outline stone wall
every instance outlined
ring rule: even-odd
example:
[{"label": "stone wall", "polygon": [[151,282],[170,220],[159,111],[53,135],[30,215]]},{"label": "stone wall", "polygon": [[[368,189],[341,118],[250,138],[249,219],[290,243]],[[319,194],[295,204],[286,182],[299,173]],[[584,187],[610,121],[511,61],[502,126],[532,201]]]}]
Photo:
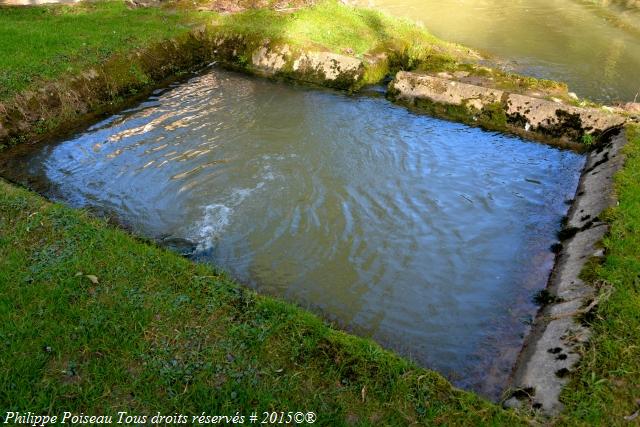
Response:
[{"label": "stone wall", "polygon": [[622,127],[627,118],[602,108],[582,107],[567,104],[558,99],[545,99],[494,88],[465,83],[452,78],[400,71],[389,86],[389,96],[393,100],[444,118],[484,127],[489,129],[514,133],[524,137],[563,144],[595,143],[598,139],[606,139],[612,130]]}]

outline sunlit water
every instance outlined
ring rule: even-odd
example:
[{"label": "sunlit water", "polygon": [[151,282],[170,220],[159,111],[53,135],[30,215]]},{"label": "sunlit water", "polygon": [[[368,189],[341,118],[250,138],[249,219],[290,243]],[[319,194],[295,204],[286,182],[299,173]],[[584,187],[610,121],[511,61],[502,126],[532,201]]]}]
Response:
[{"label": "sunlit water", "polygon": [[491,54],[504,63],[507,69],[535,76],[567,82],[578,95],[603,102],[632,101],[640,90],[640,1],[636,0],[356,0],[360,5],[376,6],[389,13],[423,23],[432,33],[446,40],[458,42]]},{"label": "sunlit water", "polygon": [[375,96],[352,96],[283,85],[221,71],[213,71],[153,96],[137,107],[102,122],[67,141],[2,159],[4,174],[33,185],[75,206],[88,206],[112,214],[144,236],[183,238],[197,242],[200,258],[224,268],[237,279],[266,293],[281,296],[317,311],[341,326],[368,337],[443,373],[458,384],[495,396],[508,375],[536,307],[530,302],[535,292],[545,286],[554,257],[549,248],[576,187],[584,158],[572,152],[414,114]]}]

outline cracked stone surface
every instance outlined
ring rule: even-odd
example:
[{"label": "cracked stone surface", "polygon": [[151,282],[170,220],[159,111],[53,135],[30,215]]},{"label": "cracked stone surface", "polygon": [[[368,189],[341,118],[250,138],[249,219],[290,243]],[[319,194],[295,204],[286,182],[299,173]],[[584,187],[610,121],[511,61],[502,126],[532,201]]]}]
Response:
[{"label": "cracked stone surface", "polygon": [[283,70],[287,62],[287,58],[290,56],[291,52],[287,44],[273,51],[264,45],[252,53],[252,64],[257,68],[267,74],[274,74]]},{"label": "cracked stone surface", "polygon": [[432,75],[400,71],[390,85],[390,94],[396,99],[411,104],[416,104],[416,100],[426,100],[435,104],[467,107],[468,122],[475,122],[477,112],[490,111],[492,117],[496,107],[503,112],[503,122],[497,124],[500,128],[525,137],[539,136],[544,139],[553,139],[563,141],[577,142],[585,135],[600,136],[613,129],[620,127],[626,122],[626,118],[606,108],[583,108],[531,96],[508,92],[494,88],[456,81],[454,76],[463,76],[465,73],[440,73],[436,76]]},{"label": "cracked stone surface", "polygon": [[398,91],[398,98],[408,101],[413,101],[416,99],[427,99],[433,102],[454,105],[469,105],[480,111],[486,105],[500,102],[504,93],[503,91],[459,82],[449,79],[401,71],[397,74],[395,79],[392,83],[392,88]]},{"label": "cracked stone surface", "polygon": [[331,81],[336,80],[341,77],[349,77],[356,81],[360,79],[364,73],[364,65],[362,61],[356,58],[327,52],[308,52],[303,54],[294,61],[293,68],[293,72],[312,73],[322,75],[324,79]]},{"label": "cracked stone surface", "polygon": [[511,116],[519,115],[525,118],[531,127],[547,129],[559,124],[566,117],[572,117],[579,118],[580,126],[588,133],[599,132],[603,132],[610,128],[620,126],[625,123],[626,119],[620,115],[614,114],[605,110],[593,108],[581,108],[552,101],[516,94],[509,94],[507,101],[507,114]]}]

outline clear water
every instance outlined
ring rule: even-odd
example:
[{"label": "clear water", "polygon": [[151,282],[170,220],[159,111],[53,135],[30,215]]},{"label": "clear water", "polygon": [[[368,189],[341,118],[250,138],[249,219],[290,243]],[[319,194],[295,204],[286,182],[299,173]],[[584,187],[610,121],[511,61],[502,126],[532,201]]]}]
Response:
[{"label": "clear water", "polygon": [[377,7],[392,14],[423,23],[430,32],[446,40],[458,42],[491,54],[503,61],[507,69],[539,77],[567,82],[578,95],[602,102],[632,101],[640,91],[640,2],[636,0],[356,0],[359,4]]},{"label": "clear water", "polygon": [[576,153],[411,113],[376,96],[354,96],[282,85],[215,70],[157,94],[135,108],[105,120],[67,141],[4,157],[1,162],[4,174],[35,186],[75,206],[88,206],[113,214],[140,234],[188,239],[198,243],[199,259],[221,266],[241,282],[315,310],[342,327],[373,338],[423,365],[439,370],[460,385],[493,396],[503,387],[536,307],[530,302],[534,293],[545,286],[554,257],[549,248],[576,188],[584,158]]}]

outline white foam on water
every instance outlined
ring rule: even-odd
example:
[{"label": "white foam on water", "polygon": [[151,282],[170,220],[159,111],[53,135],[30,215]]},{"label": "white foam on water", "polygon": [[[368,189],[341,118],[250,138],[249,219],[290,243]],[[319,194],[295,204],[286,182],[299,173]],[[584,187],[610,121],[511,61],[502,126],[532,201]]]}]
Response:
[{"label": "white foam on water", "polygon": [[204,215],[199,227],[199,236],[198,250],[206,250],[212,248],[215,240],[221,235],[225,228],[229,225],[230,217],[233,212],[233,209],[222,204],[212,204],[204,207]]},{"label": "white foam on water", "polygon": [[256,186],[252,188],[239,188],[232,190],[229,195],[223,203],[213,203],[203,207],[203,218],[196,227],[196,237],[198,242],[198,250],[207,250],[212,248],[215,242],[222,234],[229,225],[231,220],[231,216],[234,212],[252,193],[265,187],[265,181],[270,181],[276,178],[267,166],[262,177],[264,180],[257,182]]}]

